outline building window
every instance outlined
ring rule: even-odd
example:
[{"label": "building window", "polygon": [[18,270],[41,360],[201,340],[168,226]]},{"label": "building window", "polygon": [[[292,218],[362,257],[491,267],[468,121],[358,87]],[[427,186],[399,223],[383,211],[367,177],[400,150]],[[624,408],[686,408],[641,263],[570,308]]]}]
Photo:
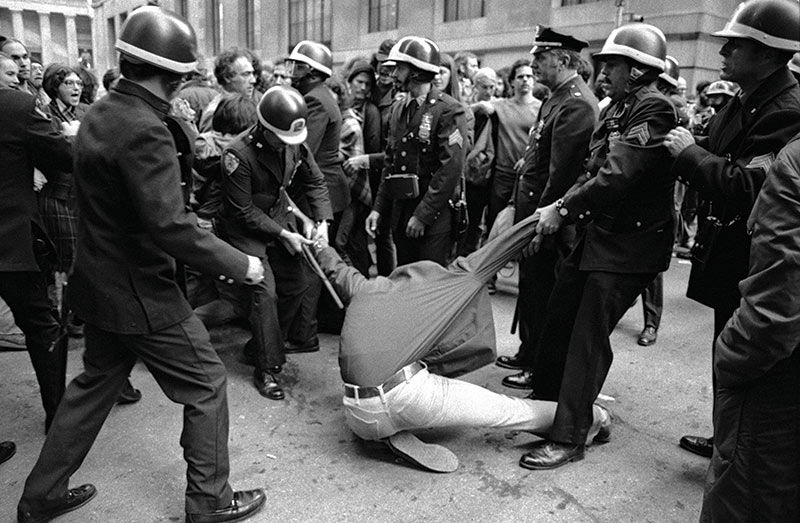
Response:
[{"label": "building window", "polygon": [[484,0],[445,0],[444,18],[444,22],[448,22],[475,18],[479,18],[485,16],[485,4]]},{"label": "building window", "polygon": [[222,16],[223,18],[221,0],[210,0],[207,4],[208,8],[207,19],[207,34],[212,44],[212,54],[217,55],[221,50]]},{"label": "building window", "polygon": [[290,50],[299,42],[303,40],[310,40],[322,43],[330,47],[331,43],[332,9],[331,10],[332,0],[289,0],[289,46]]},{"label": "building window", "polygon": [[255,5],[254,0],[240,0],[239,12],[240,14],[240,31],[244,36],[245,46],[249,49],[253,49],[256,47],[255,40],[255,21],[256,17],[255,12]]},{"label": "building window", "polygon": [[398,25],[398,0],[369,0],[369,23],[368,32],[376,32],[397,29]]},{"label": "building window", "polygon": [[592,3],[600,0],[562,0],[562,6],[566,6],[577,5]]}]

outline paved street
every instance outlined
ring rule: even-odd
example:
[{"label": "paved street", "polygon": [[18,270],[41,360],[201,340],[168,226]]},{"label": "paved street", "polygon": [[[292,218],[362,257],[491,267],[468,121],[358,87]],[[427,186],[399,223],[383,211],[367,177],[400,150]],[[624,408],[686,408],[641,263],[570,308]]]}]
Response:
[{"label": "paved street", "polygon": [[[646,349],[635,342],[643,323],[640,302],[626,314],[612,338],[615,360],[602,394],[615,419],[611,443],[588,450],[585,460],[553,471],[528,471],[516,465],[520,456],[537,437],[482,429],[454,429],[418,432],[421,439],[446,445],[461,459],[456,473],[440,475],[423,472],[399,461],[379,444],[363,444],[345,427],[337,362],[337,337],[324,335],[320,353],[291,355],[282,375],[288,398],[280,403],[261,398],[250,384],[251,368],[240,361],[241,346],[248,335],[237,327],[214,331],[211,335],[229,371],[231,482],[234,488],[266,487],[269,505],[253,521],[389,521],[684,522],[698,519],[707,460],[682,451],[676,444],[682,433],[711,434],[710,357],[711,311],[683,297],[690,266],[675,259],[665,278],[665,310],[657,344]],[[58,520],[66,522],[142,522],[183,521],[184,466],[180,445],[181,408],[169,402],[141,363],[133,370],[132,381],[145,395],[139,404],[114,408],[87,460],[72,479],[73,487],[89,481],[98,487],[98,497],[85,507]],[[0,357],[0,440],[15,440],[19,453],[0,468],[0,521],[12,521],[24,481],[43,442],[43,413],[32,368],[25,352],[1,352]],[[516,337],[508,334],[515,299],[507,280],[502,278],[494,302],[499,355],[516,353]],[[522,397],[522,392],[502,388],[500,379],[510,372],[491,365],[464,377],[469,381]],[[68,376],[75,376],[81,368],[81,342],[73,341]]]}]

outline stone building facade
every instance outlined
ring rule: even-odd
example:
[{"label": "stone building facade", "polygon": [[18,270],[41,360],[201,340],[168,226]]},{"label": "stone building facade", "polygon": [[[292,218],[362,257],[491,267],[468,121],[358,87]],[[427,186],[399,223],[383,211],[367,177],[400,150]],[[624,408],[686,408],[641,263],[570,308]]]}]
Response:
[{"label": "stone building facade", "polygon": [[[202,52],[208,63],[220,49],[237,45],[253,49],[263,58],[275,58],[287,54],[293,44],[305,37],[330,44],[336,64],[341,64],[356,56],[366,56],[376,50],[382,40],[414,34],[432,38],[446,52],[469,50],[478,55],[483,65],[499,68],[527,55],[536,24],[546,25],[590,41],[590,52],[597,51],[618,20],[629,20],[638,17],[661,28],[667,36],[669,53],[678,59],[690,88],[699,80],[717,80],[720,63],[718,53],[720,42],[708,34],[723,27],[739,0],[537,0],[162,0],[156,3],[185,15],[196,29]],[[134,8],[145,3],[141,0],[94,0],[94,38],[98,68],[112,66],[116,59],[113,43],[126,16]]]}]

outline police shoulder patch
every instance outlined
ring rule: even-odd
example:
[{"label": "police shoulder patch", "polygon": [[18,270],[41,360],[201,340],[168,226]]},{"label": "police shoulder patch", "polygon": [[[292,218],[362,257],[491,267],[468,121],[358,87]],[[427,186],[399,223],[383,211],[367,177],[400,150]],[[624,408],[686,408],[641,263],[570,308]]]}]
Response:
[{"label": "police shoulder patch", "polygon": [[457,144],[460,148],[463,148],[463,137],[459,129],[455,129],[448,137],[448,146],[452,146]]},{"label": "police shoulder patch", "polygon": [[626,138],[630,141],[634,141],[638,143],[642,146],[646,145],[650,138],[649,126],[648,126],[647,122],[642,122],[630,128],[626,134]]},{"label": "police shoulder patch", "polygon": [[750,161],[746,166],[746,168],[755,169],[761,168],[766,173],[768,172],[776,156],[772,153],[766,154],[753,157]]},{"label": "police shoulder patch", "polygon": [[229,175],[236,171],[241,161],[230,151],[226,151],[223,158],[223,162],[226,173]]}]

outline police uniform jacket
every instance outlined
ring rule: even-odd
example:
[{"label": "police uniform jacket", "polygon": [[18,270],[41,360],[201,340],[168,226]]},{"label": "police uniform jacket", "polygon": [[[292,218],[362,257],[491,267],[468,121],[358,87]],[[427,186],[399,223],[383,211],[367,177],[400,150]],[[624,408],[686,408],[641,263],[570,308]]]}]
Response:
[{"label": "police uniform jacket", "polygon": [[318,166],[324,176],[328,190],[332,212],[337,213],[342,211],[350,204],[350,191],[347,179],[342,168],[342,158],[339,153],[340,136],[342,121],[341,112],[329,89],[323,83],[316,86],[304,95],[308,110],[307,124],[308,134],[306,143],[312,152]]},{"label": "police uniform jacket", "polygon": [[669,266],[673,241],[673,200],[674,182],[669,172],[671,158],[662,143],[667,132],[676,126],[677,118],[674,106],[652,83],[634,89],[622,99],[606,107],[600,117],[600,123],[592,135],[586,167],[587,171],[564,197],[561,212],[579,225],[586,224],[580,240],[584,245],[579,266],[581,270],[633,273],[662,272]]},{"label": "police uniform jacket", "polygon": [[[680,153],[672,167],[673,175],[699,192],[702,201],[698,211],[698,234],[695,242],[709,251],[705,264],[693,263],[688,287],[687,296],[711,307],[734,308],[739,300],[738,282],[747,275],[750,243],[745,223],[768,170],[777,153],[800,129],[800,88],[785,66],[775,72],[743,100],[735,97],[709,122],[708,135]],[[710,245],[703,232],[708,216],[712,216],[723,225]]]},{"label": "police uniform jacket", "polygon": [[287,194],[296,200],[299,195],[305,195],[313,219],[319,221],[333,219],[324,176],[320,171],[309,148],[304,144],[293,146],[288,145],[281,150],[275,150],[265,141],[261,127],[257,124],[234,140],[223,154],[223,203],[219,225],[220,235],[236,247],[253,256],[265,257],[267,244],[277,239],[283,229],[297,230],[296,219],[291,210]]},{"label": "police uniform jacket", "polygon": [[[78,237],[74,270],[70,280],[70,300],[76,313],[88,323],[106,331],[124,334],[143,334],[160,330],[185,320],[193,313],[176,282],[176,259],[209,274],[244,282],[248,267],[247,256],[198,226],[196,216],[186,211],[181,169],[175,137],[168,126],[169,103],[137,84],[121,78],[117,88],[92,106],[82,122],[75,143],[75,180],[79,213]],[[190,143],[189,137],[181,136],[181,145]]]},{"label": "police uniform jacket", "polygon": [[3,162],[2,174],[0,174],[0,250],[0,271],[40,271],[34,252],[34,237],[38,238],[40,242],[46,242],[38,210],[36,194],[33,190],[33,169],[72,171],[72,146],[60,133],[53,130],[52,124],[48,117],[36,108],[36,99],[27,93],[11,89],[1,89],[0,94],[0,105],[3,109],[0,118],[0,156]]},{"label": "police uniform jacket", "polygon": [[[374,209],[383,216],[391,203],[391,228],[404,230],[409,219],[415,215],[426,227],[426,234],[435,234],[450,231],[449,200],[455,196],[463,170],[468,137],[465,110],[458,101],[436,89],[432,88],[409,122],[404,121],[406,103],[400,102],[394,104],[390,118],[384,169]],[[388,174],[418,174],[419,196],[413,199],[391,200],[385,179]]]},{"label": "police uniform jacket", "polygon": [[523,170],[517,183],[515,202],[515,223],[532,214],[536,209],[550,204],[562,197],[575,183],[582,170],[591,137],[597,121],[599,111],[597,99],[580,76],[576,75],[555,89],[540,108],[538,122],[531,130],[531,136],[525,150]]}]

